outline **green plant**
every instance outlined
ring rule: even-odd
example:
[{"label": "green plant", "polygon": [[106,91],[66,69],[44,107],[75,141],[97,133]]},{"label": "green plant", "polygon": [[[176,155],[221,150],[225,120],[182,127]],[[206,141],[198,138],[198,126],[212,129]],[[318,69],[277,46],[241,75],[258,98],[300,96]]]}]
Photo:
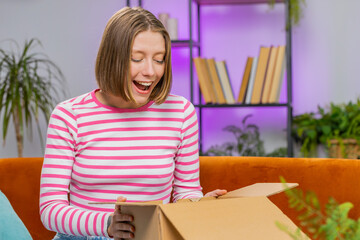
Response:
[{"label": "green plant", "polygon": [[288,149],[285,147],[280,147],[275,149],[271,152],[266,154],[265,156],[268,157],[287,157],[288,155],[288,151],[287,153]]},{"label": "green plant", "polygon": [[[313,112],[309,112],[311,113],[306,113],[294,116],[292,123],[292,134],[294,138],[295,142],[301,145],[301,149],[300,150],[304,157],[312,157],[316,155],[316,148],[320,142],[320,136],[323,129],[321,125],[321,120],[318,119]],[[324,129],[327,129],[326,124]]]},{"label": "green plant", "polygon": [[[309,191],[305,193],[299,189],[288,189],[284,191],[289,200],[289,206],[300,212],[300,214],[298,218],[303,229],[306,229],[310,235],[310,239],[339,240],[355,240],[360,239],[360,218],[357,220],[349,218],[348,214],[352,207],[353,209],[353,204],[349,202],[338,204],[334,198],[331,197],[323,210],[315,193]],[[301,233],[299,228],[295,231],[291,231],[288,227],[278,222],[277,221],[277,226],[282,230],[286,232],[295,240],[305,239]],[[286,181],[282,178],[281,179],[286,188]]]},{"label": "green plant", "polygon": [[354,103],[351,101],[345,104],[338,104],[330,103],[330,106],[325,108],[318,106],[317,112],[306,113],[294,116],[292,124],[293,123],[292,134],[296,142],[301,145],[301,150],[300,150],[305,157],[316,156],[316,148],[320,143],[329,148],[331,139],[337,139],[341,144],[343,139],[356,139],[359,145],[360,143],[360,98]]},{"label": "green plant", "polygon": [[247,124],[247,120],[253,115],[248,114],[243,118],[241,126],[230,125],[225,127],[223,130],[229,132],[233,134],[237,142],[227,142],[219,146],[219,145],[212,146],[204,155],[229,156],[260,156],[264,155],[264,143],[260,138],[259,127],[253,124]]},{"label": "green plant", "polygon": [[64,94],[63,88],[65,79],[61,71],[44,53],[32,52],[32,48],[42,44],[38,39],[31,39],[30,41],[26,41],[22,50],[20,52],[19,45],[14,41],[11,42],[16,46],[17,51],[8,51],[0,48],[0,112],[2,115],[2,135],[4,146],[10,120],[12,120],[15,130],[16,138],[17,142],[18,156],[22,158],[24,131],[24,125],[28,131],[28,136],[32,136],[32,122],[34,118],[40,137],[41,133],[39,122],[39,112],[43,113],[47,123],[51,110],[58,99],[60,90]]},{"label": "green plant", "polygon": [[331,103],[329,112],[322,111],[322,115],[324,118],[328,118],[330,125],[329,135],[333,138],[338,138],[345,139],[352,138],[360,140],[360,98],[354,103],[350,101],[346,104],[338,104],[338,105]]},{"label": "green plant", "polygon": [[[303,14],[303,8],[302,8],[305,4],[305,0],[288,0],[290,5],[289,13],[291,24],[297,25],[299,22]],[[269,3],[272,8],[277,0],[268,0],[268,4]],[[285,1],[287,0],[283,0]]]},{"label": "green plant", "polygon": [[253,115],[249,114],[244,117],[242,121],[240,126],[231,125],[224,127],[223,131],[229,132],[233,134],[235,138],[235,142],[226,142],[220,145],[216,145],[211,147],[207,152],[201,154],[201,155],[214,156],[272,156],[272,157],[276,156],[283,157],[287,155],[287,148],[279,148],[275,150],[269,154],[265,154],[264,146],[264,142],[260,138],[259,127],[254,124],[247,124],[247,120]]}]

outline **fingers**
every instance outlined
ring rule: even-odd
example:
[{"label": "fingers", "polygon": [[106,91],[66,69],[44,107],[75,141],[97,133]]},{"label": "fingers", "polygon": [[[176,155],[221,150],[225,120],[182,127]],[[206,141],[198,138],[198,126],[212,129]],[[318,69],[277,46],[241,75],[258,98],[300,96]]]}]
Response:
[{"label": "fingers", "polygon": [[129,239],[134,238],[135,227],[130,224],[126,223],[119,223],[118,225],[117,223],[115,229],[113,233],[113,237],[116,239],[117,238],[119,239],[124,238]]},{"label": "fingers", "polygon": [[116,208],[114,212],[113,218],[113,222],[115,223],[126,222],[132,222],[134,220],[133,217],[133,216],[126,214],[122,214],[120,209],[118,208]]},{"label": "fingers", "polygon": [[127,222],[121,222],[117,223],[114,223],[113,228],[112,236],[113,236],[115,240],[124,238],[129,239],[134,238],[135,227],[129,223]]},{"label": "fingers", "polygon": [[209,192],[205,194],[205,197],[209,197],[211,196],[216,197],[221,196],[227,193],[227,190],[221,189],[216,189],[216,190]]},{"label": "fingers", "polygon": [[[111,230],[112,236],[115,240],[128,239],[134,238],[135,227],[134,226],[130,224],[134,219],[132,215],[124,214],[121,211],[121,206],[116,204],[115,208],[114,213],[112,217]],[[122,197],[118,197],[116,202],[125,202],[126,198]]]},{"label": "fingers", "polygon": [[216,191],[215,189],[217,196],[219,196],[223,195],[227,193],[227,190],[221,189],[217,189]]}]

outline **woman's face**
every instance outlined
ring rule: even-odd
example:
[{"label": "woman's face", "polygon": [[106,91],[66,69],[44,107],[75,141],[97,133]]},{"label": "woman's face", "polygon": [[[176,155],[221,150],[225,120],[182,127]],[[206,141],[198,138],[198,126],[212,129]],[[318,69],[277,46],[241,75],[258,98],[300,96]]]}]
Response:
[{"label": "woman's face", "polygon": [[156,32],[148,31],[141,32],[135,37],[131,54],[130,68],[130,72],[132,84],[132,93],[136,102],[136,105],[139,106],[145,105],[149,100],[150,95],[154,88],[162,77],[164,73],[165,69],[165,63],[164,59],[165,55],[165,41],[161,33]]}]

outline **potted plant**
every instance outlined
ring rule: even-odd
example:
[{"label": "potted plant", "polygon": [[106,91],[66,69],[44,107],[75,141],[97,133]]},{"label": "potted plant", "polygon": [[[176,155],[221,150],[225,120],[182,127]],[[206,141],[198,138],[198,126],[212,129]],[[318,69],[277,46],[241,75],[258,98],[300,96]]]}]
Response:
[{"label": "potted plant", "polygon": [[243,118],[241,126],[230,125],[225,127],[223,130],[231,133],[235,136],[236,142],[226,142],[219,146],[219,145],[212,146],[206,153],[205,155],[226,156],[263,156],[265,151],[264,150],[264,146],[263,142],[260,138],[259,129],[257,125],[251,124],[247,124],[247,120],[253,115],[248,114]]},{"label": "potted plant", "polygon": [[310,113],[306,113],[298,115],[293,117],[292,126],[292,135],[296,143],[297,143],[301,146],[300,151],[304,157],[312,157],[316,156],[316,151],[318,144],[320,144],[319,136],[321,135],[322,128],[321,128],[319,119],[315,117],[315,113],[311,112]]},{"label": "potted plant", "polygon": [[26,41],[22,50],[20,50],[18,44],[14,41],[11,42],[17,47],[17,51],[13,51],[5,50],[0,48],[0,113],[2,117],[2,136],[4,144],[8,130],[9,122],[12,121],[15,129],[18,156],[22,158],[23,150],[24,126],[28,130],[31,137],[32,129],[32,122],[35,121],[40,137],[41,133],[39,123],[39,113],[42,112],[47,122],[51,111],[58,99],[60,92],[64,93],[63,87],[65,82],[65,78],[61,71],[47,56],[42,53],[32,51],[34,47],[41,45],[40,41],[36,39],[31,39],[30,41]]},{"label": "potted plant", "polygon": [[[301,16],[302,18],[303,12],[302,5],[305,5],[305,0],[283,0],[285,1],[289,1],[290,6],[289,13],[291,24],[297,25],[299,23]],[[272,8],[276,2],[276,0],[268,0],[268,4],[269,3]]]},{"label": "potted plant", "polygon": [[320,144],[322,144],[329,149],[329,157],[358,158],[359,154],[360,138],[360,98],[354,103],[351,101],[345,104],[338,104],[330,103],[329,107],[325,108],[318,106],[318,111],[298,115],[293,118],[293,128],[292,134],[296,142],[301,145],[301,151],[305,157],[316,156],[316,147]]},{"label": "potted plant", "polygon": [[360,99],[358,99],[356,103],[348,102],[350,103],[338,105],[332,104],[331,103],[330,110],[327,117],[331,120],[331,134],[327,142],[329,149],[329,153],[330,157],[358,158],[360,154],[359,155],[360,137]]},{"label": "potted plant", "polygon": [[254,156],[285,157],[287,154],[287,148],[279,148],[268,154],[265,153],[264,142],[260,138],[260,134],[258,125],[252,124],[248,124],[247,121],[252,115],[248,113],[243,119],[240,126],[231,125],[227,126],[222,130],[229,132],[233,134],[235,138],[235,142],[226,142],[220,145],[216,145],[209,148],[209,150],[201,154],[207,156]]}]

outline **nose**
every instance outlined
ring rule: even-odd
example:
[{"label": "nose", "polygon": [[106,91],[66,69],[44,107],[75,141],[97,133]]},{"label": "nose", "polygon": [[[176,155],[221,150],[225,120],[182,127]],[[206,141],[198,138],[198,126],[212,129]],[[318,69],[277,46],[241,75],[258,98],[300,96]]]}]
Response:
[{"label": "nose", "polygon": [[154,64],[152,60],[148,60],[146,61],[145,61],[142,73],[143,73],[144,76],[153,76],[155,73]]}]

